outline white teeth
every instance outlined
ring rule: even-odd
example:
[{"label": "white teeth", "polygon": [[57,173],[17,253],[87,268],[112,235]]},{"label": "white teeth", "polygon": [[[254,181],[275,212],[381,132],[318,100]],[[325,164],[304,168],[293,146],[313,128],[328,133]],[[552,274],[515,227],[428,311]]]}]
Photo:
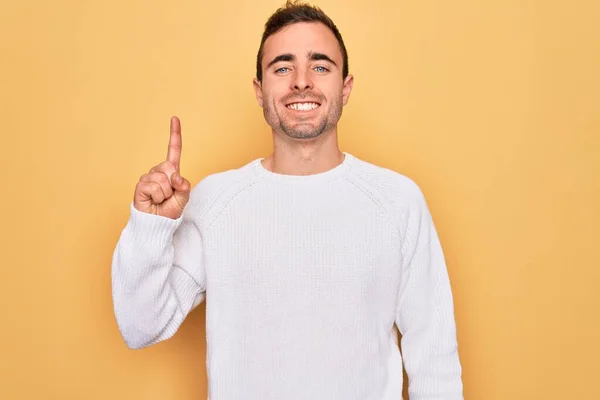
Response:
[{"label": "white teeth", "polygon": [[287,107],[294,110],[298,110],[307,111],[312,110],[320,106],[316,103],[294,103],[287,106]]}]

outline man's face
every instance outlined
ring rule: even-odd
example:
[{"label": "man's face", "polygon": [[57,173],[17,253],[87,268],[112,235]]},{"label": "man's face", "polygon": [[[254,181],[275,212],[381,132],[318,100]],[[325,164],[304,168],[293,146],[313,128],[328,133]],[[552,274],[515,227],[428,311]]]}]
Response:
[{"label": "man's face", "polygon": [[352,87],[353,79],[350,74],[344,81],[342,77],[343,60],[339,44],[333,33],[324,24],[303,22],[289,25],[267,39],[263,48],[262,69],[263,73],[262,82],[254,79],[254,86],[258,102],[262,108],[267,122],[275,132],[283,133],[293,139],[312,139],[335,129],[342,113],[342,109],[347,103]]}]

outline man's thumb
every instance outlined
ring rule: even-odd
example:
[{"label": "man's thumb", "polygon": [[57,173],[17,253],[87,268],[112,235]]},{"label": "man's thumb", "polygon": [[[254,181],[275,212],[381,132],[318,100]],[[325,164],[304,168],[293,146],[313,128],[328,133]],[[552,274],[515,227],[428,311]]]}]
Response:
[{"label": "man's thumb", "polygon": [[189,188],[189,182],[180,175],[179,172],[175,172],[174,174],[173,172],[172,178],[171,178],[174,189],[178,191],[187,191]]}]

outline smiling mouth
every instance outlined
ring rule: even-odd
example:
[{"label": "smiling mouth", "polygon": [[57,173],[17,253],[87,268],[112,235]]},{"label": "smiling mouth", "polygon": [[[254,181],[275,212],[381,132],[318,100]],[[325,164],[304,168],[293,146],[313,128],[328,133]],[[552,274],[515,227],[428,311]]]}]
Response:
[{"label": "smiling mouth", "polygon": [[287,103],[286,108],[297,111],[310,111],[315,109],[319,107],[320,105],[319,103],[313,102],[306,102],[304,103],[294,103],[288,104]]}]

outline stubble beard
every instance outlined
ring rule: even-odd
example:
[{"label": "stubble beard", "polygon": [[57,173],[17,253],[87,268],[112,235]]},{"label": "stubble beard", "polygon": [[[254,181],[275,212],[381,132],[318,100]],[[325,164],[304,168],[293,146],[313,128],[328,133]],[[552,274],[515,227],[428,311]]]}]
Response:
[{"label": "stubble beard", "polygon": [[[263,113],[267,122],[275,132],[280,132],[293,139],[307,140],[316,138],[329,131],[335,128],[342,114],[343,108],[341,94],[332,101],[329,113],[322,115],[316,123],[308,122],[311,118],[306,118],[306,123],[301,116],[293,121],[282,115],[278,112],[274,102],[270,102],[267,106],[263,108]],[[321,107],[325,106],[322,101]]]}]

